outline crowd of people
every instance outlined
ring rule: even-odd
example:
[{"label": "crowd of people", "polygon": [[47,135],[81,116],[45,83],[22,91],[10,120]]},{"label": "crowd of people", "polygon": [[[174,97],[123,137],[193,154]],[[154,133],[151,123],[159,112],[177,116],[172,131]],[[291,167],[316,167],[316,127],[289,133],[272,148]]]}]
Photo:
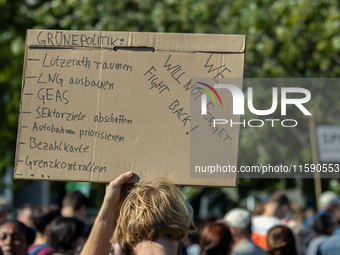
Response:
[{"label": "crowd of people", "polygon": [[84,243],[89,233],[90,224],[86,223],[87,198],[80,191],[73,191],[65,196],[62,203],[62,208],[56,205],[51,204],[41,205],[36,207],[26,204],[18,208],[16,219],[8,219],[8,216],[11,211],[11,207],[8,202],[2,200],[0,208],[0,214],[2,220],[0,224],[0,254],[9,255],[23,255],[27,254],[32,255],[72,254],[77,254],[78,250]]},{"label": "crowd of people", "polygon": [[285,194],[279,191],[272,193],[266,203],[257,205],[253,212],[240,208],[235,208],[226,213],[222,218],[211,216],[199,221],[193,218],[193,211],[181,190],[166,179],[160,179],[147,183],[138,183],[134,185],[122,185],[134,174],[129,172],[122,175],[108,185],[101,210],[92,224],[86,220],[88,204],[87,198],[80,191],[74,191],[65,195],[61,207],[51,204],[38,206],[24,205],[17,209],[17,219],[8,219],[12,209],[9,203],[0,198],[0,255],[26,255],[79,254],[83,255],[94,254],[128,255],[155,254],[210,255],[279,255],[283,254],[300,255],[327,255],[340,254],[340,199],[334,192],[326,191],[319,197],[319,209],[313,213],[307,214],[290,202]]},{"label": "crowd of people", "polygon": [[[211,245],[210,240],[217,248],[216,237],[211,230],[208,235],[211,239],[207,238],[206,232],[210,230],[213,225],[216,229],[217,224],[224,224],[229,229],[231,236],[229,251],[220,254],[244,255],[253,255],[257,254],[278,255],[284,254],[301,255],[331,255],[340,254],[340,198],[334,193],[328,190],[322,194],[319,199],[319,208],[316,212],[304,211],[294,204],[290,203],[287,196],[282,192],[278,191],[273,193],[263,205],[259,204],[255,207],[254,211],[250,212],[246,209],[238,208],[233,209],[226,214],[223,219],[210,218],[208,225],[200,230],[200,237],[196,243],[188,242],[187,249],[183,254],[191,255],[214,254],[219,254],[221,253],[209,253]],[[226,245],[222,239],[230,236],[229,232],[223,238],[219,236],[220,245]],[[204,220],[203,227],[207,224]],[[198,247],[194,250],[190,247]]]}]

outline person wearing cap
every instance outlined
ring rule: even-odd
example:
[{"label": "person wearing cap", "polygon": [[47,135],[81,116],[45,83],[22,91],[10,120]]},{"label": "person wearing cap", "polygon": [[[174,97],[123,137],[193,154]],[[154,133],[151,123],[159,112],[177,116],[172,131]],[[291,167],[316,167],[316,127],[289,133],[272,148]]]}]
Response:
[{"label": "person wearing cap", "polygon": [[319,205],[320,209],[329,210],[327,211],[333,212],[338,206],[340,202],[339,196],[333,192],[331,191],[326,191],[321,194],[319,198]]},{"label": "person wearing cap", "polygon": [[[340,199],[338,195],[331,191],[326,191],[321,194],[318,201],[319,209],[312,217],[306,219],[304,223],[304,225],[305,229],[309,229],[314,223],[315,219],[319,217],[321,215],[326,215],[332,218],[334,212],[338,207],[340,203]],[[338,229],[338,225],[334,225],[334,230]]]},{"label": "person wearing cap", "polygon": [[249,211],[239,208],[237,208],[230,211],[225,215],[224,220],[228,225],[230,229],[234,242],[231,255],[264,255],[265,253],[263,249],[252,242],[251,237],[252,232],[251,229],[251,215]]}]

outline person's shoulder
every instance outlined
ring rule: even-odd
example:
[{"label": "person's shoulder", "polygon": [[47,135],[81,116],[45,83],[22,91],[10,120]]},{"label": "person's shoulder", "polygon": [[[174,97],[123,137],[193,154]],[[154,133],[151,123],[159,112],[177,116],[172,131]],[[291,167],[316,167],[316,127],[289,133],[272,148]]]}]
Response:
[{"label": "person's shoulder", "polygon": [[331,251],[339,251],[340,247],[340,234],[338,233],[336,233],[324,239],[322,243],[320,244],[319,249],[322,254],[328,254],[330,250]]},{"label": "person's shoulder", "polygon": [[50,255],[54,254],[54,250],[48,245],[43,247],[34,255]]},{"label": "person's shoulder", "polygon": [[257,222],[261,222],[263,220],[264,216],[260,215],[256,215],[258,216],[254,216],[252,219],[252,224],[256,224]]},{"label": "person's shoulder", "polygon": [[340,247],[340,236],[338,235],[334,235],[330,236],[324,239],[321,245],[320,244],[320,248],[322,246],[328,247],[326,246],[334,246],[336,243],[338,247],[339,245]]},{"label": "person's shoulder", "polygon": [[258,253],[257,254],[261,255],[259,254],[265,254],[265,253],[264,249],[259,246],[256,244],[252,242],[254,250]]},{"label": "person's shoulder", "polygon": [[249,241],[249,247],[251,247],[252,252],[251,254],[262,255],[266,254],[265,253],[264,249],[263,249],[259,246],[250,240]]},{"label": "person's shoulder", "polygon": [[28,253],[31,252],[32,248],[33,250],[35,246],[36,245],[33,244],[29,245],[29,246],[27,250]]},{"label": "person's shoulder", "polygon": [[259,225],[266,224],[270,224],[278,225],[283,224],[282,220],[274,216],[272,217],[268,216],[264,216],[260,215],[259,216],[255,216],[252,220],[252,224],[261,224]]},{"label": "person's shoulder", "polygon": [[43,248],[42,248],[40,252],[41,253],[36,254],[39,255],[50,255],[54,254],[54,250],[51,248],[53,247],[47,246]]},{"label": "person's shoulder", "polygon": [[235,250],[235,254],[250,255],[264,255],[265,253],[263,249],[251,241],[251,239],[247,239],[243,241],[239,247],[239,249],[236,248]]}]

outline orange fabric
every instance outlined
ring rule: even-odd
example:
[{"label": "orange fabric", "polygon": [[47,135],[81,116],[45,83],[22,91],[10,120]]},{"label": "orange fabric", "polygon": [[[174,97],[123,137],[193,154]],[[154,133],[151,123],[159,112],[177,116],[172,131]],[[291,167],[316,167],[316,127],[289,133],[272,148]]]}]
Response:
[{"label": "orange fabric", "polygon": [[267,235],[260,235],[260,234],[255,232],[255,234],[253,231],[251,238],[254,243],[264,249],[268,248],[267,247]]}]

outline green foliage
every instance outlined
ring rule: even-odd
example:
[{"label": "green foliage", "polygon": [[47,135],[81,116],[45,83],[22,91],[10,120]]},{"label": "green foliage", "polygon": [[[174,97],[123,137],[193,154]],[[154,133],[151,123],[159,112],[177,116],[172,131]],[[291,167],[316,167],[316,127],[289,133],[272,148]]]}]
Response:
[{"label": "green foliage", "polygon": [[[338,77],[340,73],[340,17],[339,2],[335,0],[237,0],[233,1],[217,0],[119,0],[115,1],[103,0],[52,0],[48,1],[36,0],[0,0],[1,21],[0,36],[0,168],[2,173],[6,166],[13,164],[16,138],[24,50],[25,32],[29,28],[90,30],[135,31],[201,33],[247,34],[245,70],[245,77]],[[273,160],[294,163],[311,162],[311,157],[308,132],[291,134],[297,138],[294,144],[286,144],[283,133],[273,134],[269,129],[261,133],[244,128],[241,132],[240,147],[240,163],[255,165],[259,163],[269,163]],[[339,115],[339,103],[336,91],[326,96],[328,100],[327,104],[323,105],[320,94],[314,101],[316,123],[331,124],[339,124],[339,119],[330,116]],[[264,180],[240,180],[238,184],[241,190],[241,197],[247,195],[247,188],[275,188],[275,181],[271,182]],[[307,124],[303,124],[305,129],[309,129]],[[290,186],[291,179],[285,185]]]}]

